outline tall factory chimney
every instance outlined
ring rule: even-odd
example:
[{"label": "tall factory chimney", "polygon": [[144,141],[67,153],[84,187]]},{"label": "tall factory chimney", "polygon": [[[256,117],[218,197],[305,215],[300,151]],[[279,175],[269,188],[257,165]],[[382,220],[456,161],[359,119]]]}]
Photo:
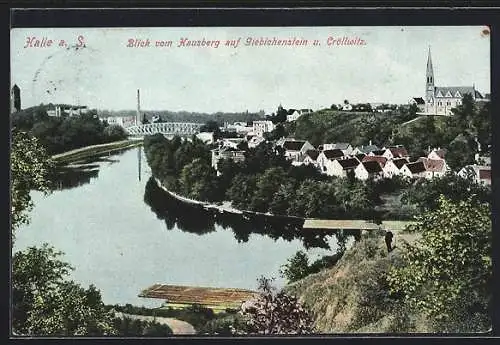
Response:
[{"label": "tall factory chimney", "polygon": [[136,125],[140,125],[141,123],[140,103],[140,92],[138,88],[137,91],[137,108],[136,121]]}]

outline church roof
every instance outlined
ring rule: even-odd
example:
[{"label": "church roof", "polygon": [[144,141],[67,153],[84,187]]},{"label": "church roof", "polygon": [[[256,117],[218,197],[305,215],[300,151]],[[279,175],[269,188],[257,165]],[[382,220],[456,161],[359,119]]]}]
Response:
[{"label": "church roof", "polygon": [[[458,98],[462,98],[466,93],[470,94],[475,98],[482,98],[482,94],[481,96],[478,91],[475,90],[473,86],[469,86],[447,87],[442,87],[436,86],[435,89],[435,93],[436,97]],[[458,91],[459,95],[456,95]],[[440,97],[438,94],[441,93]],[[476,95],[479,94],[479,97]]]}]

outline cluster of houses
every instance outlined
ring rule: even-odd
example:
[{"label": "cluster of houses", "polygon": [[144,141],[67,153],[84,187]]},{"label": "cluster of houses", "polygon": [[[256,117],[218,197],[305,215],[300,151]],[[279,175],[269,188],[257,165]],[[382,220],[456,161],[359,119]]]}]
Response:
[{"label": "cluster of houses", "polygon": [[406,149],[400,145],[380,148],[370,143],[365,146],[354,147],[347,143],[335,143],[319,145],[316,150],[308,141],[289,139],[281,139],[276,143],[285,150],[285,156],[292,160],[292,164],[297,166],[304,165],[312,165],[328,176],[347,177],[349,173],[361,180],[385,178],[391,178],[397,175],[413,178],[417,177],[430,178],[443,176],[449,169],[444,157],[446,151],[439,148],[431,150],[427,156],[412,161]]},{"label": "cluster of houses", "polygon": [[[406,149],[400,145],[379,148],[371,143],[365,146],[354,147],[347,143],[330,143],[319,145],[316,149],[309,141],[287,138],[282,138],[274,144],[282,148],[285,156],[294,166],[312,165],[324,174],[330,176],[343,177],[352,176],[360,180],[387,178],[398,176],[410,178],[423,178],[430,179],[444,175],[451,170],[445,161],[446,150],[441,148],[429,149],[427,156],[411,159]],[[212,150],[212,166],[217,170],[219,159],[231,159],[238,162],[244,161],[245,157],[244,142],[250,147],[254,147],[265,141],[263,137],[253,136],[249,139],[241,138],[221,139],[218,148]],[[491,164],[483,162],[481,165],[477,164],[464,167],[457,174],[465,178],[472,178],[481,183],[491,185]]]}]

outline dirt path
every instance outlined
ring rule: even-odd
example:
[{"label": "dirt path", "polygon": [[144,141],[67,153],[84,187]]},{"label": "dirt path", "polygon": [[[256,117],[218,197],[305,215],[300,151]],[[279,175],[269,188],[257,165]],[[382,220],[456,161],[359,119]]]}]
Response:
[{"label": "dirt path", "polygon": [[192,325],[184,321],[179,320],[174,318],[158,317],[138,315],[128,314],[119,312],[115,312],[115,316],[119,318],[125,318],[136,319],[142,321],[152,322],[153,321],[165,325],[169,326],[172,330],[173,334],[196,334],[196,331]]}]

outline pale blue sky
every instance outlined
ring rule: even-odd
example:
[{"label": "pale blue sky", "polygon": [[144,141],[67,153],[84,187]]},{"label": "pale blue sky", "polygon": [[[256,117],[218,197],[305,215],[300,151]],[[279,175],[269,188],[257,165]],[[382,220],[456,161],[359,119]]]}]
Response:
[{"label": "pale blue sky", "polygon": [[[23,108],[44,102],[79,104],[101,109],[136,109],[136,89],[141,89],[141,108],[145,110],[181,110],[205,112],[228,111],[259,111],[274,112],[281,101],[285,108],[306,108],[319,109],[349,98],[351,102],[380,102],[405,103],[413,96],[423,96],[428,45],[431,46],[436,86],[468,86],[474,84],[480,92],[490,93],[490,38],[481,36],[482,27],[309,27],[247,28],[236,27],[176,28],[102,28],[12,29],[11,34],[11,83],[20,86]],[[245,47],[242,43],[247,37],[292,38],[319,40],[321,47]],[[149,38],[153,46],[156,40],[172,40],[172,48],[126,48],[128,38]],[[221,40],[219,48],[201,47],[176,47],[182,37],[194,40],[202,39]],[[327,38],[331,37],[359,37],[367,42],[365,46],[327,46]],[[45,48],[24,48],[27,37],[54,39],[54,46]],[[78,50],[61,48],[56,45],[62,38],[74,45],[79,35],[84,36],[87,48]],[[242,39],[237,49],[223,46],[226,39]]]}]

